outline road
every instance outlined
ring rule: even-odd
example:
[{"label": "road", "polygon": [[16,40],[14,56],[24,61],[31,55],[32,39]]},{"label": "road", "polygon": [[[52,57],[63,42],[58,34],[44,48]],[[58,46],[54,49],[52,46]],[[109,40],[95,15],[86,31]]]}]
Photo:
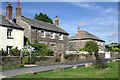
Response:
[{"label": "road", "polygon": [[41,66],[32,67],[22,68],[11,70],[2,71],[2,76],[0,77],[10,78],[14,76],[22,75],[32,73],[40,72],[44,72],[51,71],[58,67],[65,68],[71,68],[75,66],[80,66],[78,67],[86,65],[84,64],[90,62],[90,63],[94,63],[97,61],[87,61],[85,62],[73,62],[65,63],[57,64],[53,64],[49,65]]}]

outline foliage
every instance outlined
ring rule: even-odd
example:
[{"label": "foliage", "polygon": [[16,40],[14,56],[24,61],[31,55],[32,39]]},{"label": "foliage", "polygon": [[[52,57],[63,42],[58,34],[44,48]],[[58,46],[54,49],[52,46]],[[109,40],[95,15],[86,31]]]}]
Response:
[{"label": "foliage", "polygon": [[117,46],[120,50],[120,42]]},{"label": "foliage", "polygon": [[101,62],[103,63],[97,63],[95,66],[96,69],[103,69],[108,68],[108,67],[107,63]]},{"label": "foliage", "polygon": [[28,64],[29,62],[28,61],[28,57],[23,57],[22,60],[22,64]]},{"label": "foliage", "polygon": [[108,46],[110,45],[105,45],[105,47],[107,50],[108,51],[112,51],[112,47]]},{"label": "foliage", "polygon": [[18,47],[14,47],[16,48],[12,48],[10,51],[10,55],[16,56],[20,56],[20,49],[19,51]]},{"label": "foliage", "polygon": [[85,48],[81,48],[80,51],[84,52],[85,50]]},{"label": "foliage", "polygon": [[30,46],[31,45],[27,45],[25,46],[20,50],[24,53],[23,56],[29,56],[30,55],[30,51],[31,53],[35,52],[35,51],[34,47]]},{"label": "foliage", "polygon": [[29,44],[30,46],[30,42],[28,38],[26,42],[28,46]]},{"label": "foliage", "polygon": [[112,52],[120,52],[120,49],[118,48],[112,48]]},{"label": "foliage", "polygon": [[31,46],[35,48],[35,56],[53,56],[54,54],[54,52],[52,50],[48,49],[48,45],[44,44],[36,43],[35,44],[31,44]]},{"label": "foliage", "polygon": [[38,56],[45,56],[46,50],[47,52],[47,47],[49,47],[45,44],[35,43],[36,44],[31,44],[31,46],[35,48],[35,55]]},{"label": "foliage", "polygon": [[19,65],[7,66],[2,66],[2,70],[4,70],[15,69],[20,68],[25,66],[21,64],[17,64]]},{"label": "foliage", "polygon": [[5,52],[2,48],[2,50],[0,50],[0,55],[3,56],[7,56],[8,54],[6,50]]},{"label": "foliage", "polygon": [[49,49],[47,50],[45,55],[50,56],[54,56],[54,51]]},{"label": "foliage", "polygon": [[91,53],[94,52],[94,53],[98,53],[99,50],[98,47],[97,43],[93,41],[87,41],[85,45],[84,50]]},{"label": "foliage", "polygon": [[46,14],[40,13],[39,14],[35,14],[35,15],[34,19],[39,20],[53,24],[53,23],[52,19]]}]

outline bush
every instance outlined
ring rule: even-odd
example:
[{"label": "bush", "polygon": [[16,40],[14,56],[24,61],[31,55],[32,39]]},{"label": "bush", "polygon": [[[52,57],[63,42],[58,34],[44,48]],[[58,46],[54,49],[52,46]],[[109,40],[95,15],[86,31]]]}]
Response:
[{"label": "bush", "polygon": [[16,56],[20,56],[20,49],[19,51],[18,47],[14,47],[16,48],[12,48],[10,51],[10,55]]},{"label": "bush", "polygon": [[54,51],[53,51],[49,49],[46,51],[46,56],[54,56]]},{"label": "bush", "polygon": [[112,48],[112,51],[115,52],[120,52],[120,49],[118,48]]},{"label": "bush", "polygon": [[34,44],[30,44],[31,46],[35,48],[35,52],[36,56],[45,56],[46,50],[47,52],[47,47],[49,47],[45,44],[36,43]]},{"label": "bush", "polygon": [[7,51],[3,51],[3,49],[1,50],[0,51],[1,54],[0,55],[3,56],[7,56],[8,54],[8,52]]},{"label": "bush", "polygon": [[103,69],[108,68],[108,67],[107,63],[101,62],[99,64],[98,62],[95,66],[96,69]]},{"label": "bush", "polygon": [[28,64],[28,57],[23,57],[22,60],[22,64]]}]

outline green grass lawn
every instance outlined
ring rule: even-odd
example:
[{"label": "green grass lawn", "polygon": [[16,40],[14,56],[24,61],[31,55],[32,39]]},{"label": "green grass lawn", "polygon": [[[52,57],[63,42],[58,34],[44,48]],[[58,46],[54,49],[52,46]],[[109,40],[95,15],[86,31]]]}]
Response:
[{"label": "green grass lawn", "polygon": [[118,78],[118,62],[112,62],[108,64],[108,65],[110,69],[100,69],[90,68],[80,67],[76,69],[66,69],[62,72],[52,72],[54,71],[48,72],[43,72],[36,74],[31,74],[23,75],[15,77],[16,78]]}]

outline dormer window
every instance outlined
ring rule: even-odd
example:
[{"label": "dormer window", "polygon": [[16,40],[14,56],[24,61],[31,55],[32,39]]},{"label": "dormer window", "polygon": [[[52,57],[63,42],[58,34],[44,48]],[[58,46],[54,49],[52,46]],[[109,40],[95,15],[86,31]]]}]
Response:
[{"label": "dormer window", "polygon": [[63,40],[63,35],[61,34],[59,34],[59,40]]},{"label": "dormer window", "polygon": [[7,31],[7,37],[11,37],[13,35],[11,34],[13,29],[8,28]]},{"label": "dormer window", "polygon": [[41,37],[44,38],[45,38],[45,31],[41,30]]}]

